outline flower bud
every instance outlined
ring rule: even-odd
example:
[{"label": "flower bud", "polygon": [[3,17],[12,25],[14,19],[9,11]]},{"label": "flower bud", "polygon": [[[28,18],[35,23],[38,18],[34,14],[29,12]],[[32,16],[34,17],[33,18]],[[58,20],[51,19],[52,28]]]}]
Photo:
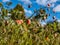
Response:
[{"label": "flower bud", "polygon": [[31,20],[29,18],[27,21],[27,24],[31,24]]}]

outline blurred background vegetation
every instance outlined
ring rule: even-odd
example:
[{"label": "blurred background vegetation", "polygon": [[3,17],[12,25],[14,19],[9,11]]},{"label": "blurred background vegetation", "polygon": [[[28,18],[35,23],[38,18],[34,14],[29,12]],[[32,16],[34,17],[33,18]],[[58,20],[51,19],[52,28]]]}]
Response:
[{"label": "blurred background vegetation", "polygon": [[[1,8],[0,15],[0,45],[60,45],[60,23],[58,23],[56,18],[54,17],[56,16],[51,17],[55,20],[52,22],[48,22],[46,25],[42,26],[40,22],[43,21],[44,21],[49,17],[47,16],[51,16],[48,14],[47,15],[45,10],[41,8],[42,9],[36,10],[35,9],[34,14],[28,18],[26,18],[24,10],[22,6],[23,5],[17,4],[16,7],[14,9],[10,9],[10,10],[4,8],[1,2],[0,4],[0,10]],[[9,7],[12,3],[11,2],[7,2],[7,4]],[[36,16],[34,16],[35,12],[36,14]],[[30,7],[31,6],[27,7],[30,8]]]}]

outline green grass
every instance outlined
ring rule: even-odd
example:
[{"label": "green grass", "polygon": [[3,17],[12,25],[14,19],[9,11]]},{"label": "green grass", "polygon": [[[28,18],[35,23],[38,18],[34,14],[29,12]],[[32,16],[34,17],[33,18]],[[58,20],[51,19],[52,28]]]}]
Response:
[{"label": "green grass", "polygon": [[[37,26],[38,28],[35,27],[36,26],[36,24],[34,25],[32,23],[30,25],[27,25],[26,23],[24,24],[19,25],[15,23],[15,21],[12,20],[9,20],[9,22],[8,25],[5,26],[4,21],[3,23],[2,26],[0,26],[0,45],[60,45],[60,33],[59,32],[56,32],[58,29],[54,26],[54,28],[52,26],[56,24],[50,24],[44,27],[42,27],[41,26],[39,27]],[[24,26],[23,26],[24,25]],[[25,26],[25,27],[24,26]],[[56,30],[55,30],[56,29]]]}]

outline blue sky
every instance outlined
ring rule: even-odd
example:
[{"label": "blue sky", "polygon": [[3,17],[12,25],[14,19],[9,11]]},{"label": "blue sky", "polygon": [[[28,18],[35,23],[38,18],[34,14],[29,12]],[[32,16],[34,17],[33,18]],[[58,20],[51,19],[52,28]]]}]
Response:
[{"label": "blue sky", "polygon": [[[24,9],[26,14],[24,14],[28,17],[32,15],[34,10],[37,9],[37,10],[41,8],[45,9],[46,10],[46,13],[50,13],[52,15],[50,16],[49,16],[47,20],[52,20],[52,16],[56,16],[56,18],[60,20],[60,0],[4,0],[0,0],[0,2],[2,2],[4,6],[6,6],[6,2],[8,1],[12,1],[12,6],[11,4],[10,8],[14,8],[18,3],[22,5]],[[50,4],[50,12],[47,11],[48,10],[44,8],[47,7],[47,4]],[[31,5],[31,8],[28,8],[28,5]],[[53,9],[55,12],[56,13],[53,13]]]}]

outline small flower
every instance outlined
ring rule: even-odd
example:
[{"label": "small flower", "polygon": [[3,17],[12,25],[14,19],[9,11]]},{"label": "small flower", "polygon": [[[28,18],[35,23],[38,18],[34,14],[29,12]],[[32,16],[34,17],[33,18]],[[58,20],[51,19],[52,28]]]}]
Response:
[{"label": "small flower", "polygon": [[46,20],[46,16],[44,16],[44,20]]},{"label": "small flower", "polygon": [[31,20],[29,18],[27,21],[28,26],[30,23],[31,25]]},{"label": "small flower", "polygon": [[58,34],[56,33],[54,35],[56,38]]},{"label": "small flower", "polygon": [[50,40],[47,36],[46,39],[47,41],[51,41]]},{"label": "small flower", "polygon": [[47,7],[50,7],[52,5],[49,3],[48,2]]},{"label": "small flower", "polygon": [[23,22],[23,20],[16,20],[17,25],[18,24],[22,24]]},{"label": "small flower", "polygon": [[22,24],[23,22],[23,20],[19,20],[21,21]]}]

